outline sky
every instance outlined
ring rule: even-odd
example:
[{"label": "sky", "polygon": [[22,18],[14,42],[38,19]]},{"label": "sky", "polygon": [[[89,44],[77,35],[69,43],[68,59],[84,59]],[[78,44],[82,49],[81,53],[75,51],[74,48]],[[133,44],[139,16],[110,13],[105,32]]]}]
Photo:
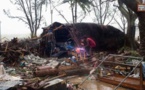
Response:
[{"label": "sky", "polygon": [[[28,37],[30,35],[30,31],[27,25],[26,25],[22,22],[17,19],[12,19],[8,17],[8,16],[4,14],[3,10],[5,9],[6,10],[10,10],[12,16],[13,15],[19,15],[23,14],[19,12],[15,9],[17,9],[15,5],[11,4],[9,0],[1,0],[0,3],[0,16],[1,28],[0,26],[1,32],[1,38],[8,37],[6,38],[10,39],[14,37]],[[50,17],[51,19],[49,7],[47,7],[48,9],[47,11],[45,10],[44,9],[45,13],[43,13],[45,22],[48,24],[46,25],[42,24],[39,29],[38,32],[38,36],[42,31],[42,29],[41,28],[46,26],[50,24],[51,24],[51,20]],[[71,21],[71,13],[69,9],[69,6],[67,5],[61,5],[58,9],[62,10],[61,11],[67,19],[69,21]],[[59,15],[57,11],[53,10],[53,22],[57,21],[62,23],[66,23],[66,21]],[[86,17],[86,21],[88,22],[92,22],[92,20],[91,19],[87,19]]]},{"label": "sky", "polygon": [[[13,15],[20,15],[23,13],[18,12],[16,6],[12,4],[11,4],[9,0],[1,0],[0,3],[0,23],[1,21],[0,27],[1,25],[0,30],[0,37],[2,38],[7,37],[5,38],[12,39],[14,37],[22,38],[24,37],[26,38],[30,36],[30,31],[27,25],[26,26],[23,22],[16,20],[18,19],[12,19],[8,17],[8,16],[4,14],[3,9],[8,10],[10,10],[12,16]],[[71,11],[68,4],[63,4],[65,5],[61,5],[58,7],[57,8],[65,17],[69,22],[72,21],[71,15]],[[38,37],[42,31],[42,27],[45,27],[46,26],[50,24],[51,24],[51,18],[50,14],[49,5],[47,8],[48,8],[46,12],[46,9],[45,9],[43,13],[44,17],[44,22],[48,23],[47,24],[47,25],[44,24],[41,24],[40,28],[38,30]],[[53,10],[53,22],[58,21],[56,22],[67,23],[62,17],[56,10]],[[87,16],[83,22],[93,22],[93,20],[90,14],[89,16]],[[112,26],[116,27],[115,25]]]},{"label": "sky", "polygon": [[[19,35],[19,37],[23,37],[21,36],[25,34],[28,34],[29,32],[30,31],[26,29],[28,29],[25,24],[15,19],[11,19],[7,16],[4,14],[3,9],[9,10],[8,9],[12,10],[12,12],[17,13],[14,6],[8,1],[10,0],[2,0],[4,1],[1,0],[0,3],[0,14],[1,28],[1,38],[6,37],[10,38],[15,36]],[[23,34],[21,35],[19,34]]]}]

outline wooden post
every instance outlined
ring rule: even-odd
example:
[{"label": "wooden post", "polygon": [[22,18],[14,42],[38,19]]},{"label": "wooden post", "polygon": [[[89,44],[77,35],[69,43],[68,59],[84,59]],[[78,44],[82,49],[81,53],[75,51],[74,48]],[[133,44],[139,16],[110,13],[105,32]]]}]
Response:
[{"label": "wooden post", "polygon": [[143,72],[142,63],[140,63],[140,90],[143,90]]}]

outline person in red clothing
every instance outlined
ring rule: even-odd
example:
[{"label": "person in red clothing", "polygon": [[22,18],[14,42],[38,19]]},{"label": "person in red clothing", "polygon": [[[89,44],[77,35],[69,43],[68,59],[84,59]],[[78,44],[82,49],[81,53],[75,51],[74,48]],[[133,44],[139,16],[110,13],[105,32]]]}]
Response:
[{"label": "person in red clothing", "polygon": [[96,47],[96,42],[90,37],[88,37],[84,36],[82,40],[81,38],[81,42],[84,43],[86,50],[90,56],[91,55],[94,54],[92,52],[92,48]]}]

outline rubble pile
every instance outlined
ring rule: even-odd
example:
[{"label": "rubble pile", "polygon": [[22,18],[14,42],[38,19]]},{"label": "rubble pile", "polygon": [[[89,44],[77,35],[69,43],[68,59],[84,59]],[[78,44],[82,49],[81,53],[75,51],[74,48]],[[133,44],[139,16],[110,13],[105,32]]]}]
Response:
[{"label": "rubble pile", "polygon": [[[4,86],[0,88],[1,89],[10,88],[8,89],[18,90],[18,88],[24,90],[24,89],[29,90],[43,90],[47,88],[51,89],[49,90],[54,90],[54,86],[56,87],[58,84],[58,88],[63,88],[65,90],[66,86],[66,82],[62,79],[58,79],[60,78],[64,78],[69,76],[78,75],[85,75],[89,74],[90,69],[84,67],[83,62],[81,61],[76,60],[76,62],[72,62],[71,58],[68,59],[67,57],[62,58],[54,57],[41,57],[38,46],[39,44],[29,40],[24,40],[20,41],[19,42],[17,38],[15,38],[10,41],[7,41],[1,44],[1,49],[0,47],[1,53],[0,59],[2,67],[5,69],[6,75],[3,76],[1,80],[0,86],[5,84],[6,83],[9,85],[5,86]],[[11,84],[11,82],[16,81],[13,79],[3,78],[4,77],[8,77],[8,76],[12,78],[17,77],[19,77],[19,79],[15,80],[21,82],[19,83],[15,83]],[[63,81],[63,85],[62,83]]]},{"label": "rubble pile", "polygon": [[[98,65],[100,60],[102,60],[110,53],[108,52],[104,52],[94,53],[93,57],[89,58],[86,58],[86,60],[82,61],[78,58],[74,51],[71,53],[73,57],[65,57],[61,58],[55,57],[41,57],[39,50],[42,47],[39,47],[39,43],[36,43],[36,41],[26,40],[19,41],[17,40],[19,39],[15,38],[8,42],[9,41],[7,41],[2,44],[0,49],[1,51],[1,55],[0,59],[1,61],[1,65],[4,66],[6,75],[1,76],[1,83],[0,85],[4,85],[6,82],[9,87],[3,87],[6,88],[10,88],[16,90],[20,89],[31,90],[43,90],[47,89],[54,90],[54,87],[58,86],[58,88],[62,88],[64,90],[68,89],[66,88],[66,83],[63,79],[70,76],[79,75],[88,75],[92,69]],[[112,61],[121,63],[125,61],[124,59],[120,58],[108,57],[108,61]],[[114,73],[107,71],[106,71],[102,69],[104,71],[99,71],[100,75],[113,75]],[[115,70],[125,70],[121,66],[117,65],[112,68]],[[133,53],[125,51],[119,54],[123,55],[130,55]],[[11,82],[16,81],[16,78],[18,82],[16,83],[11,84]],[[8,78],[6,77],[12,78],[7,82]],[[121,73],[115,72],[119,75]],[[102,65],[101,68],[103,68]],[[107,65],[109,64],[104,64]]]},{"label": "rubble pile", "polygon": [[38,54],[38,48],[37,48],[39,44],[35,42],[28,39],[20,40],[19,42],[18,38],[14,38],[10,41],[6,41],[2,43],[1,42],[0,53],[3,58],[4,59],[0,58],[2,59],[1,62],[5,62],[3,63],[13,66],[19,65],[17,64],[20,63],[25,55],[30,55],[28,54],[32,53],[36,55]]}]

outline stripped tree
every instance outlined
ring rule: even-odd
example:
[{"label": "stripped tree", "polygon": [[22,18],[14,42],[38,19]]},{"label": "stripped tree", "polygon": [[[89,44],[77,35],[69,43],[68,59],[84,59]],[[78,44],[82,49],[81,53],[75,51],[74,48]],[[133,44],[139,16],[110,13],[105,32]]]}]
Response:
[{"label": "stripped tree", "polygon": [[[137,19],[137,15],[129,8],[125,6],[127,5],[123,4],[124,3],[120,0],[118,0],[118,6],[117,6],[119,10],[123,16],[123,18],[124,16],[127,22],[127,30],[126,37],[126,41],[125,45],[126,45],[132,49],[133,50],[137,48],[135,41],[135,20]],[[115,21],[117,21],[116,19]]]},{"label": "stripped tree", "polygon": [[114,17],[115,25],[117,22],[117,24],[121,30],[125,33],[126,31],[127,21],[125,17],[124,18],[124,14],[123,16],[120,12],[117,12],[116,15],[116,17]]},{"label": "stripped tree", "polygon": [[116,12],[115,8],[114,10],[112,10],[113,6],[112,4],[114,3],[106,0],[92,0],[93,5],[92,10],[93,8],[93,13],[95,16],[94,21],[98,23],[99,24],[103,25],[106,24],[106,25],[111,23],[111,22],[113,19]]},{"label": "stripped tree", "polygon": [[11,15],[9,11],[4,10],[4,13],[10,18],[17,19],[23,22],[27,25],[28,25],[29,28],[31,32],[31,38],[37,36],[37,30],[39,29],[41,21],[42,21],[42,10],[43,6],[42,8],[43,2],[42,4],[41,0],[12,0],[12,1],[10,0],[12,4],[16,5],[18,11],[22,12],[23,16],[15,15]]},{"label": "stripped tree", "polygon": [[89,1],[91,0],[63,0],[63,3],[69,3],[70,5],[71,11],[72,13],[72,17],[73,23],[76,23],[78,18],[78,14],[77,16],[78,10],[78,6],[80,6],[80,7],[83,11],[85,15],[87,11],[88,12],[90,8],[90,5],[93,4]]},{"label": "stripped tree", "polygon": [[140,10],[139,12],[137,8],[138,4],[142,4],[143,2],[142,1],[144,0],[119,0],[121,1],[129,8],[136,13],[137,16],[139,20],[139,27],[140,41],[140,54],[143,56],[145,56],[145,11],[140,12]]}]

